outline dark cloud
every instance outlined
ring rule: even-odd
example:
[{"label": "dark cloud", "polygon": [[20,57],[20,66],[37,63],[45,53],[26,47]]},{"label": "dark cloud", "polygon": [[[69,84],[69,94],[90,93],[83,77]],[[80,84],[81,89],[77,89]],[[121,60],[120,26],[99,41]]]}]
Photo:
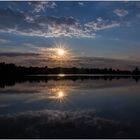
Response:
[{"label": "dark cloud", "polygon": [[33,53],[0,53],[1,58],[2,56],[9,57],[14,57],[23,56],[25,57],[28,56],[26,57],[31,56],[35,56],[35,57],[39,55],[40,54],[35,53],[37,54]]},{"label": "dark cloud", "polygon": [[1,52],[0,57],[1,62],[12,63],[14,63],[18,65],[31,66],[45,66],[47,65],[49,67],[60,67],[58,66],[67,67],[90,67],[99,68],[103,68],[107,67],[107,68],[111,67],[117,69],[133,69],[138,66],[140,65],[140,62],[136,61],[123,60],[119,59],[111,59],[99,57],[73,57],[72,59],[68,60],[64,60],[60,62],[54,59],[50,59],[46,54],[44,57],[44,55],[37,53],[39,54],[31,53],[2,53]]}]

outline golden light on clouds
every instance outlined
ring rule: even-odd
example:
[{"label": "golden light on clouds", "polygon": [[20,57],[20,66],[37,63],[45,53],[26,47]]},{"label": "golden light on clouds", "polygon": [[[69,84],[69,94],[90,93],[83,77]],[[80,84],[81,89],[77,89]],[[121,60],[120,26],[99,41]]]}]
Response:
[{"label": "golden light on clouds", "polygon": [[59,48],[56,50],[58,55],[61,56],[63,56],[65,54],[65,50],[61,48]]},{"label": "golden light on clouds", "polygon": [[73,56],[73,54],[71,50],[69,48],[67,44],[61,43],[57,43],[54,45],[51,46],[53,47],[45,48],[40,48],[40,50],[39,50],[42,56],[42,57],[55,60],[56,61],[64,61],[71,60]]},{"label": "golden light on clouds", "polygon": [[63,91],[61,90],[57,92],[57,98],[60,99],[64,98],[65,95]]},{"label": "golden light on clouds", "polygon": [[64,77],[66,75],[61,73],[57,75],[60,77]]}]

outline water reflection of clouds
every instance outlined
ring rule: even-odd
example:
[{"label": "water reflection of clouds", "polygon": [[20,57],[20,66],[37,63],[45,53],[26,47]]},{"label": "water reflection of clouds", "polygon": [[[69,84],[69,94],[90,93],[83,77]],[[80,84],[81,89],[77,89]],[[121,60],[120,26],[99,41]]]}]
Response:
[{"label": "water reflection of clouds", "polygon": [[[122,138],[139,137],[140,135],[135,125],[130,123],[129,126],[127,123],[121,122],[106,118],[103,118],[99,116],[97,116],[94,110],[86,111],[69,111],[47,110],[41,110],[43,111],[31,112],[33,111],[12,115],[4,115],[6,116],[1,115],[0,118],[0,138]],[[14,130],[13,128],[14,125]]]}]

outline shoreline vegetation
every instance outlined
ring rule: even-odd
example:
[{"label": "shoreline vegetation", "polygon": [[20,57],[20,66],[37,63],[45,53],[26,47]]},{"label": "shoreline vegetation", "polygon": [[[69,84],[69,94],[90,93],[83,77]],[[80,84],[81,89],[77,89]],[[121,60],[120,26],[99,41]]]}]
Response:
[{"label": "shoreline vegetation", "polygon": [[112,80],[127,79],[131,79],[137,82],[140,80],[140,72],[138,68],[133,69],[135,70],[129,71],[115,70],[111,68],[100,69],[90,68],[74,68],[76,67],[70,68],[48,68],[47,66],[43,67],[29,67],[17,66],[14,64],[7,64],[3,62],[4,63],[0,63],[0,88],[4,88],[6,86],[11,86],[15,85],[15,83],[32,82],[41,82],[39,81],[47,82],[50,80],[55,80],[53,81],[62,80],[69,80],[73,81],[80,80],[107,80],[111,81]]},{"label": "shoreline vegetation", "polygon": [[122,70],[110,68],[81,68],[73,67],[69,68],[59,67],[50,68],[46,66],[42,67],[31,67],[33,66],[28,67],[22,66],[18,66],[12,63],[6,64],[8,63],[2,62],[0,64],[0,75],[1,77],[10,76],[15,76],[13,77],[20,76],[48,76],[56,76],[54,75],[64,76],[66,74],[68,76],[92,76],[96,75],[103,76],[136,76],[140,76],[140,71],[138,67],[137,67],[133,70]]}]

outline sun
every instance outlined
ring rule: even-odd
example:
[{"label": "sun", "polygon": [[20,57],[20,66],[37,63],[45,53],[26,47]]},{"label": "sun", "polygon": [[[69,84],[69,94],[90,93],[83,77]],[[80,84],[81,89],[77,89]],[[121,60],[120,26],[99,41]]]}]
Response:
[{"label": "sun", "polygon": [[[57,60],[66,60],[69,57],[70,53],[69,50],[67,48],[64,44],[58,44],[54,47],[54,53],[53,56],[54,56],[54,58],[56,58]],[[53,53],[53,52],[52,53]]]},{"label": "sun", "polygon": [[61,65],[65,63],[66,61],[71,60],[75,57],[74,56],[73,54],[74,54],[70,48],[68,44],[62,43],[58,43],[54,44],[52,47],[46,48],[44,48],[40,49],[40,53],[42,57],[47,58],[53,60],[55,60],[56,63],[56,61],[59,62],[59,66],[61,62]]},{"label": "sun", "polygon": [[64,92],[60,90],[57,94],[58,94],[57,97],[59,99],[65,98],[64,97]]},{"label": "sun", "polygon": [[57,48],[56,51],[59,56],[64,56],[65,54],[65,50],[62,48]]}]

